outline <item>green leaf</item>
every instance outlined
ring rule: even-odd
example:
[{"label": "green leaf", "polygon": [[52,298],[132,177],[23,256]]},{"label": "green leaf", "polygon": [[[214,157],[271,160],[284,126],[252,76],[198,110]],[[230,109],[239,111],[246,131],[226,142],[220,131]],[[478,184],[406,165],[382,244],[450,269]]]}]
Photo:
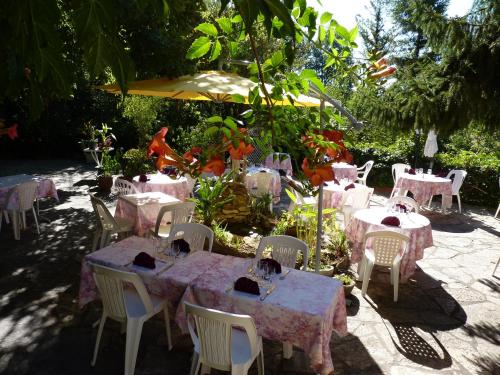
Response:
[{"label": "green leaf", "polygon": [[285,190],[287,194],[292,201],[293,203],[297,203],[297,198],[296,200],[295,194],[293,194],[287,187]]},{"label": "green leaf", "polygon": [[284,58],[284,57],[281,51],[278,51],[274,53],[271,58],[271,62],[273,67],[277,67],[283,62]]},{"label": "green leaf", "polygon": [[243,19],[242,19],[241,15],[238,14],[236,15],[235,16],[231,18],[231,22],[234,23],[241,23]]},{"label": "green leaf", "polygon": [[211,123],[218,123],[223,122],[223,120],[221,116],[213,116],[211,117],[207,119],[206,118],[206,122]]},{"label": "green leaf", "polygon": [[272,13],[276,16],[284,23],[284,27],[291,37],[294,37],[294,31],[295,27],[292,19],[285,5],[279,0],[263,0],[269,8]]},{"label": "green leaf", "polygon": [[349,31],[349,40],[350,42],[354,42],[356,40],[358,33],[358,27],[357,24],[354,28]]},{"label": "green leaf", "polygon": [[192,44],[188,50],[185,56],[189,59],[195,59],[203,56],[209,52],[211,45],[210,39],[207,37],[203,36],[196,39]]},{"label": "green leaf", "polygon": [[318,38],[320,42],[323,42],[324,38],[325,40],[326,35],[326,31],[324,27],[325,26],[320,25],[319,29]]},{"label": "green leaf", "polygon": [[221,129],[225,136],[229,139],[231,139],[231,132],[228,128],[224,127],[222,128]]},{"label": "green leaf", "polygon": [[205,136],[208,137],[212,136],[218,132],[219,131],[219,127],[215,126],[211,126],[213,127],[209,127],[204,133]]},{"label": "green leaf", "polygon": [[342,37],[344,39],[348,41],[350,41],[350,34],[348,30],[344,27],[340,25],[337,25],[335,31],[336,29],[336,33]]},{"label": "green leaf", "polygon": [[216,28],[213,24],[207,23],[202,23],[195,27],[195,30],[197,30],[207,35],[212,36],[217,36],[218,34],[218,32]]},{"label": "green leaf", "polygon": [[325,12],[321,15],[320,22],[323,25],[329,23],[332,18],[332,14],[328,12]]},{"label": "green leaf", "polygon": [[239,94],[232,94],[231,97],[233,102],[238,103],[245,103],[245,97]]},{"label": "green leaf", "polygon": [[232,32],[233,30],[231,21],[229,18],[223,17],[216,20],[216,21],[221,29],[221,30],[227,34],[233,33]]},{"label": "green leaf", "polygon": [[221,42],[220,44],[219,40],[216,40],[212,47],[212,50],[211,55],[209,61],[213,61],[217,59],[219,56],[221,52]]},{"label": "green leaf", "polygon": [[223,122],[229,128],[235,131],[237,131],[237,125],[235,121],[230,117],[226,117]]}]

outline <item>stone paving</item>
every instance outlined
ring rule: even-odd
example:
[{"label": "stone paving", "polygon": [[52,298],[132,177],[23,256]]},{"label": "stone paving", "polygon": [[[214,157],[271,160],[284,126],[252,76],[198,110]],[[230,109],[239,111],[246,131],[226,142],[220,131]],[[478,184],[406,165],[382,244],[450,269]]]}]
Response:
[{"label": "stone paving", "polygon": [[[426,250],[424,259],[418,262],[418,269],[408,283],[400,286],[399,303],[393,303],[388,273],[383,270],[374,271],[366,299],[362,298],[359,283],[349,299],[348,316],[348,335],[344,337],[333,335],[331,345],[336,374],[500,374],[500,268],[495,278],[491,274],[500,254],[500,222],[492,217],[492,211],[465,205],[462,215],[455,212],[445,216],[431,212],[424,213],[432,222],[435,246]],[[90,251],[91,239],[94,222],[87,191],[95,185],[95,170],[70,160],[0,162],[0,175],[23,173],[40,173],[55,179],[61,202],[50,200],[41,202],[41,235],[37,235],[33,226],[22,232],[20,241],[13,241],[12,228],[4,223],[0,236],[0,374],[123,374],[124,339],[117,324],[107,323],[96,368],[89,365],[96,332],[91,326],[99,318],[100,306],[96,303],[82,310],[77,307],[80,263],[83,256]],[[188,374],[192,349],[190,339],[174,329],[174,349],[168,353],[160,320],[145,324],[135,374]],[[280,344],[265,341],[265,374],[302,375],[311,374],[306,355],[296,348],[292,360],[282,360]],[[376,194],[372,204],[382,204],[384,197]],[[256,374],[256,369],[252,367],[251,374]]]}]

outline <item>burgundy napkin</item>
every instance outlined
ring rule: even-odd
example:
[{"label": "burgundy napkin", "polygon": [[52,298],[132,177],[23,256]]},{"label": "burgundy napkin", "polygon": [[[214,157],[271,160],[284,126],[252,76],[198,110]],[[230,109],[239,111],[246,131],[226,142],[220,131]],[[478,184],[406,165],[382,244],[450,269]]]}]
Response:
[{"label": "burgundy napkin", "polygon": [[398,218],[399,217],[391,216],[387,216],[389,217],[385,217],[381,222],[381,224],[387,225],[390,226],[398,227],[400,226],[400,222]]},{"label": "burgundy napkin", "polygon": [[144,252],[140,252],[135,258],[133,262],[133,264],[139,266],[151,269],[155,269],[155,259],[148,254]]},{"label": "burgundy napkin", "polygon": [[445,178],[447,176],[447,172],[443,171],[438,171],[440,172],[436,172],[435,174],[438,178],[439,177]]},{"label": "burgundy napkin", "polygon": [[147,182],[148,179],[146,175],[145,174],[141,174],[139,177],[139,182]]},{"label": "burgundy napkin", "polygon": [[267,264],[269,268],[270,267],[274,268],[275,273],[278,274],[282,272],[282,271],[280,263],[273,259],[268,258],[264,258],[259,261],[259,268],[260,268],[265,264]]},{"label": "burgundy napkin", "polygon": [[189,253],[190,251],[190,247],[188,242],[187,242],[183,239],[177,239],[172,242],[171,247],[175,249],[175,248],[179,248],[179,251],[185,253]]},{"label": "burgundy napkin", "polygon": [[408,210],[408,209],[404,204],[400,204],[398,203],[396,204],[395,205],[396,209],[398,209],[398,208],[402,210],[405,214]]},{"label": "burgundy napkin", "polygon": [[340,185],[339,181],[335,178],[333,180],[334,184]]},{"label": "burgundy napkin", "polygon": [[416,175],[416,172],[414,168],[410,168],[408,171],[408,174],[412,175]]},{"label": "burgundy napkin", "polygon": [[280,176],[286,176],[286,171],[281,169],[278,170]]},{"label": "burgundy napkin", "polygon": [[234,290],[252,294],[256,295],[260,295],[260,291],[259,288],[258,283],[248,278],[244,277],[240,277],[235,283],[234,286]]},{"label": "burgundy napkin", "polygon": [[267,173],[267,171],[265,170],[261,170],[258,172],[263,173]]},{"label": "burgundy napkin", "polygon": [[347,190],[355,188],[355,187],[354,183],[352,183],[350,184],[346,186],[345,186],[344,190],[347,191]]}]

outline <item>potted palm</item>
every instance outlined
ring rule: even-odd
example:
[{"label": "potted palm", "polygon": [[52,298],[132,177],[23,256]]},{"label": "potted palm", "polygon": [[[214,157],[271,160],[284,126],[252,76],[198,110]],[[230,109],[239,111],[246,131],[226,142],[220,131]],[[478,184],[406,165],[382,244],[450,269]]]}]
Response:
[{"label": "potted palm", "polygon": [[356,280],[356,276],[353,272],[348,270],[345,270],[336,274],[332,276],[342,282],[345,296],[349,296],[351,293],[355,285]]}]

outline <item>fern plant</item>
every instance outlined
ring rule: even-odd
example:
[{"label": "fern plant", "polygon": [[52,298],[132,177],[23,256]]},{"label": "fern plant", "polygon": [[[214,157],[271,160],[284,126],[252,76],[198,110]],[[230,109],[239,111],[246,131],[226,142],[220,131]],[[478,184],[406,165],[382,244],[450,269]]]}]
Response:
[{"label": "fern plant", "polygon": [[208,226],[211,226],[214,219],[217,214],[222,208],[224,205],[232,200],[233,196],[231,195],[224,198],[221,196],[227,187],[227,181],[230,176],[222,176],[218,179],[202,178],[198,178],[199,187],[196,193],[196,198],[190,199],[196,203],[195,209],[197,216],[201,218],[203,223]]}]

